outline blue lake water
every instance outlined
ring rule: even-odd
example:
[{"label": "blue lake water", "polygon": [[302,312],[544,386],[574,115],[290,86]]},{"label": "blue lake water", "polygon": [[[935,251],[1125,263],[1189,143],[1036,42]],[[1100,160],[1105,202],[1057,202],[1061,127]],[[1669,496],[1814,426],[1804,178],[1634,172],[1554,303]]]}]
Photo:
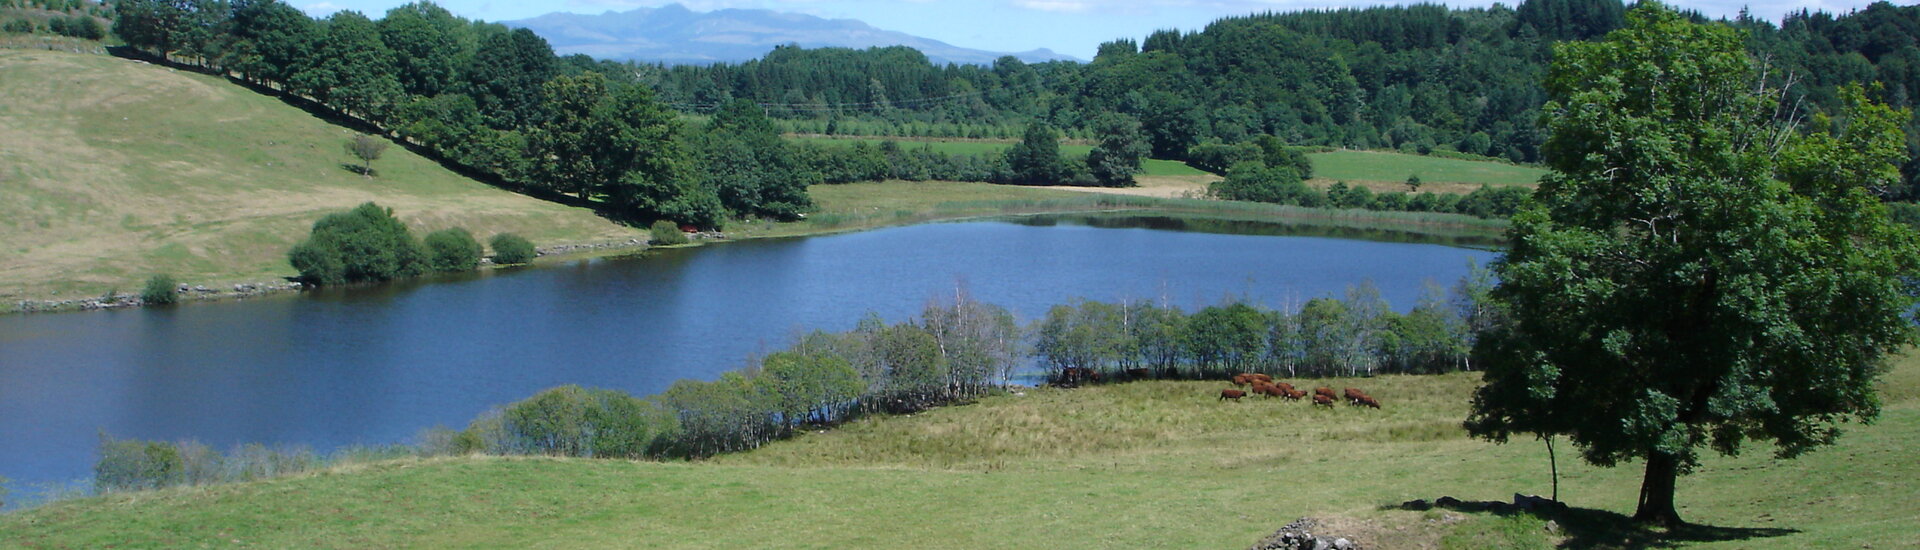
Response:
[{"label": "blue lake water", "polygon": [[1486,264],[1496,253],[1455,242],[1405,242],[1403,237],[1272,225],[1121,216],[1048,218],[933,224],[818,237],[740,242],[433,281],[144,310],[0,316],[0,476],[13,479],[16,495],[38,484],[89,478],[99,432],[140,439],[193,440],[221,449],[248,442],[308,446],[323,452],[346,445],[408,442],[425,427],[458,427],[487,409],[556,385],[581,384],[649,395],[682,378],[710,378],[787,344],[802,329],[849,330],[869,311],[889,320],[907,320],[928,302],[964,288],[978,299],[1005,306],[1026,322],[1071,298],[1164,300],[1191,310],[1237,295],[1278,308],[1341,291],[1370,278],[1397,310],[1410,309],[1428,281],[1449,286],[1467,272],[1469,260]]}]

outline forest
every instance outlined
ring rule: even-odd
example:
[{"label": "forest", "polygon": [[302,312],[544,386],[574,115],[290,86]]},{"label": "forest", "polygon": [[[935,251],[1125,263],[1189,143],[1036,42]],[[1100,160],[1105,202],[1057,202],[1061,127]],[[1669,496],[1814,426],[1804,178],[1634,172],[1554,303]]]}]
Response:
[{"label": "forest", "polygon": [[[933,179],[1035,184],[1129,185],[1141,156],[1194,162],[1224,175],[1235,170],[1232,153],[1252,145],[1397,150],[1412,153],[1533,163],[1541,161],[1541,79],[1556,41],[1595,39],[1620,26],[1625,8],[1618,0],[1530,0],[1511,7],[1457,9],[1428,5],[1257,14],[1222,19],[1196,32],[1168,30],[1103,44],[1092,63],[997,61],[990,65],[936,65],[909,48],[850,49],[783,47],[748,63],[673,67],[560,56],[532,32],[462,18],[428,1],[403,5],[375,20],[348,10],[317,20],[278,0],[123,0],[110,7],[61,1],[54,11],[101,14],[129,46],[180,64],[226,75],[370,126],[501,186],[595,206],[624,218],[717,226],[732,218],[796,219],[811,207],[806,185],[884,179]],[[1787,92],[1803,118],[1835,116],[1839,85],[1871,81],[1874,98],[1909,109],[1920,81],[1920,8],[1878,3],[1845,15],[1799,10],[1776,24],[1744,15],[1715,23],[1742,29],[1766,79]],[[1004,155],[951,155],[900,147],[827,148],[779,138],[790,133],[806,134],[1086,140],[1099,145],[1087,158],[1058,158],[1057,151],[1016,148]],[[1876,191],[1887,200],[1912,200],[1919,163],[1907,161],[1902,185]],[[1920,152],[1920,140],[1908,137],[1909,152]],[[1275,179],[1273,171],[1240,179]]]}]

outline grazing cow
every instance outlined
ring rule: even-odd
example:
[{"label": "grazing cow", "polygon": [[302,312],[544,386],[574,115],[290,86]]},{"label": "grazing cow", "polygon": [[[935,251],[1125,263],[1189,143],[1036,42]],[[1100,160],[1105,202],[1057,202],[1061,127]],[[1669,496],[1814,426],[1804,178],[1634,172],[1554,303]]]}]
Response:
[{"label": "grazing cow", "polygon": [[1264,382],[1268,384],[1273,384],[1274,380],[1270,375],[1257,373],[1246,374],[1250,380],[1256,380]]},{"label": "grazing cow", "polygon": [[1297,389],[1289,383],[1281,382],[1274,385],[1281,389],[1286,393],[1293,393]]},{"label": "grazing cow", "polygon": [[1316,406],[1325,406],[1331,408],[1333,407],[1333,398],[1324,394],[1316,393],[1313,397],[1315,407]]},{"label": "grazing cow", "polygon": [[1056,385],[1067,387],[1072,387],[1077,386],[1083,383],[1098,382],[1103,378],[1100,373],[1089,368],[1075,367],[1067,367],[1062,370],[1057,380]]},{"label": "grazing cow", "polygon": [[1280,388],[1284,393],[1285,398],[1296,401],[1306,396],[1306,392],[1289,387]]},{"label": "grazing cow", "polygon": [[1244,387],[1249,385],[1250,381],[1246,374],[1236,374],[1231,379],[1232,384],[1238,387]]},{"label": "grazing cow", "polygon": [[1357,388],[1344,388],[1344,396],[1346,400],[1353,403],[1357,403],[1362,398],[1368,394]]},{"label": "grazing cow", "polygon": [[1314,390],[1314,395],[1323,395],[1329,398],[1329,400],[1335,399],[1336,395],[1331,387],[1319,387]]},{"label": "grazing cow", "polygon": [[1219,400],[1224,400],[1231,399],[1237,401],[1247,395],[1244,391],[1233,389],[1223,389],[1220,394]]},{"label": "grazing cow", "polygon": [[1381,407],[1380,403],[1374,398],[1370,396],[1363,396],[1358,403],[1375,409],[1380,409]]},{"label": "grazing cow", "polygon": [[1264,396],[1268,398],[1284,396],[1278,387],[1262,382],[1255,381],[1253,387],[1253,392]]}]

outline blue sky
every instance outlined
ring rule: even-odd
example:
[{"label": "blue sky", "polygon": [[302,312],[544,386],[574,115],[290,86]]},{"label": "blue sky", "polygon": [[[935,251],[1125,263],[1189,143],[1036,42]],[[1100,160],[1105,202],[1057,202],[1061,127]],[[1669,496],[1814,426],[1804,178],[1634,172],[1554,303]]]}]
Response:
[{"label": "blue sky", "polygon": [[[732,8],[754,8],[805,13],[822,17],[859,19],[877,27],[945,41],[958,46],[996,51],[1024,51],[1042,47],[1086,59],[1091,58],[1099,43],[1122,37],[1140,38],[1158,29],[1196,30],[1219,17],[1257,12],[1378,5],[1391,2],[1360,0],[684,0],[679,3],[698,11]],[[598,13],[669,4],[670,0],[556,0],[541,2],[498,0],[438,0],[441,5],[465,17],[493,21],[527,18],[551,12]],[[1841,13],[1864,7],[1867,0],[1797,0],[1748,3],[1736,0],[1669,0],[1670,5],[1697,10],[1712,16],[1731,16],[1747,5],[1754,14],[1777,21],[1785,12],[1806,8]],[[375,17],[409,0],[286,0],[318,16],[348,8]],[[1447,2],[1454,6],[1486,6],[1492,2]]]}]

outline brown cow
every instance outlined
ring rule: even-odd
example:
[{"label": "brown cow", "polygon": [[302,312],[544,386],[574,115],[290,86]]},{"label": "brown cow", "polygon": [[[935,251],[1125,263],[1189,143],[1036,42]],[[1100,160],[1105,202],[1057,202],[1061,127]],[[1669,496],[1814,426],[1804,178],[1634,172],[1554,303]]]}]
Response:
[{"label": "brown cow", "polygon": [[1344,396],[1347,401],[1357,404],[1359,400],[1367,395],[1367,394],[1361,390],[1356,388],[1344,388]]},{"label": "brown cow", "polygon": [[1259,373],[1246,374],[1250,380],[1256,380],[1271,384],[1275,381],[1270,375]]},{"label": "brown cow", "polygon": [[1314,395],[1323,395],[1327,397],[1331,400],[1337,397],[1332,388],[1328,387],[1319,387],[1314,390]]},{"label": "brown cow", "polygon": [[1333,398],[1330,397],[1324,394],[1316,393],[1313,397],[1315,407],[1316,406],[1325,406],[1331,408],[1333,407]]},{"label": "brown cow", "polygon": [[1253,392],[1264,396],[1268,398],[1276,397],[1280,397],[1284,395],[1278,387],[1263,382],[1255,381],[1253,387]]},{"label": "brown cow", "polygon": [[1238,387],[1243,387],[1249,385],[1250,382],[1246,374],[1236,374],[1231,379],[1232,384]]},{"label": "brown cow", "polygon": [[1286,393],[1293,393],[1297,389],[1289,383],[1284,382],[1281,382],[1274,385],[1281,389]]},{"label": "brown cow", "polygon": [[1220,394],[1219,400],[1223,400],[1232,399],[1237,401],[1246,396],[1246,392],[1234,389],[1223,389]]},{"label": "brown cow", "polygon": [[1306,392],[1289,387],[1285,387],[1281,390],[1285,393],[1284,397],[1290,400],[1296,401],[1306,396]]},{"label": "brown cow", "polygon": [[1380,403],[1374,398],[1370,396],[1362,396],[1362,397],[1358,404],[1367,406],[1376,409],[1380,409],[1381,407]]}]

